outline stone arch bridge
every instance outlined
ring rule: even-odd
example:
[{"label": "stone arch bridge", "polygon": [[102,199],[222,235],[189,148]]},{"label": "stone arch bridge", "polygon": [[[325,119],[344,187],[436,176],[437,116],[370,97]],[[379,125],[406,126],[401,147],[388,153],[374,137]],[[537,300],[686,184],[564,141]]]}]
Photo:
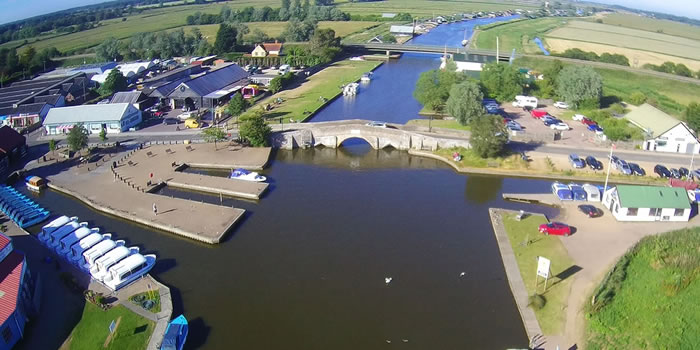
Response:
[{"label": "stone arch bridge", "polygon": [[401,125],[390,125],[386,128],[366,125],[370,121],[362,120],[343,120],[345,121],[287,124],[282,126],[278,125],[274,128],[277,132],[273,137],[273,146],[284,149],[291,149],[299,147],[308,147],[323,146],[333,148],[340,147],[344,141],[355,138],[365,140],[373,149],[381,149],[387,147],[392,147],[399,150],[417,149],[422,150],[435,150],[439,148],[462,147],[469,148],[470,144],[464,135],[450,135],[424,132]]}]

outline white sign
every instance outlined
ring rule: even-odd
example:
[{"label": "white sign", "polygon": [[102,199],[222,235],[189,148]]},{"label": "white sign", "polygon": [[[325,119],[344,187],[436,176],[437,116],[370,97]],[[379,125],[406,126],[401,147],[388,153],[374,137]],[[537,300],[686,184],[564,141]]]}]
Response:
[{"label": "white sign", "polygon": [[547,278],[550,270],[550,260],[544,257],[540,256],[538,256],[538,260],[537,275],[542,277]]}]

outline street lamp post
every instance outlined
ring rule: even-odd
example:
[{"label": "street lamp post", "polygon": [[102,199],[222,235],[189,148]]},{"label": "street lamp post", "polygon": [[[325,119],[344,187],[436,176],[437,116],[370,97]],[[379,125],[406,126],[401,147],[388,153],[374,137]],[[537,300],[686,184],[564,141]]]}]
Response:
[{"label": "street lamp post", "polygon": [[607,190],[610,172],[612,161],[613,150],[615,146],[612,143],[609,156],[609,165],[608,163],[606,178],[604,187],[603,192],[603,196]]}]

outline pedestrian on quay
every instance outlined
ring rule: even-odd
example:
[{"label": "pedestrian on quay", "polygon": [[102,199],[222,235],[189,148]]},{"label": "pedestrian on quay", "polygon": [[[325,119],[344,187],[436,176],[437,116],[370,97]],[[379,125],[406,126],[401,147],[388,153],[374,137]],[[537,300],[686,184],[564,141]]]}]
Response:
[{"label": "pedestrian on quay", "polygon": [[158,213],[157,211],[157,207],[155,203],[153,205],[153,209],[154,215],[158,216],[157,215]]}]

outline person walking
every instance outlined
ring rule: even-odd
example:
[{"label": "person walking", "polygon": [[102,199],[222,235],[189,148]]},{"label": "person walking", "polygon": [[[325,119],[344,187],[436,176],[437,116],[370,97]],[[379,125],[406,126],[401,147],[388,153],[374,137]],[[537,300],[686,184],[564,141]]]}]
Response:
[{"label": "person walking", "polygon": [[157,207],[155,203],[153,205],[153,209],[154,215],[158,216],[157,215],[158,213],[157,211]]}]

